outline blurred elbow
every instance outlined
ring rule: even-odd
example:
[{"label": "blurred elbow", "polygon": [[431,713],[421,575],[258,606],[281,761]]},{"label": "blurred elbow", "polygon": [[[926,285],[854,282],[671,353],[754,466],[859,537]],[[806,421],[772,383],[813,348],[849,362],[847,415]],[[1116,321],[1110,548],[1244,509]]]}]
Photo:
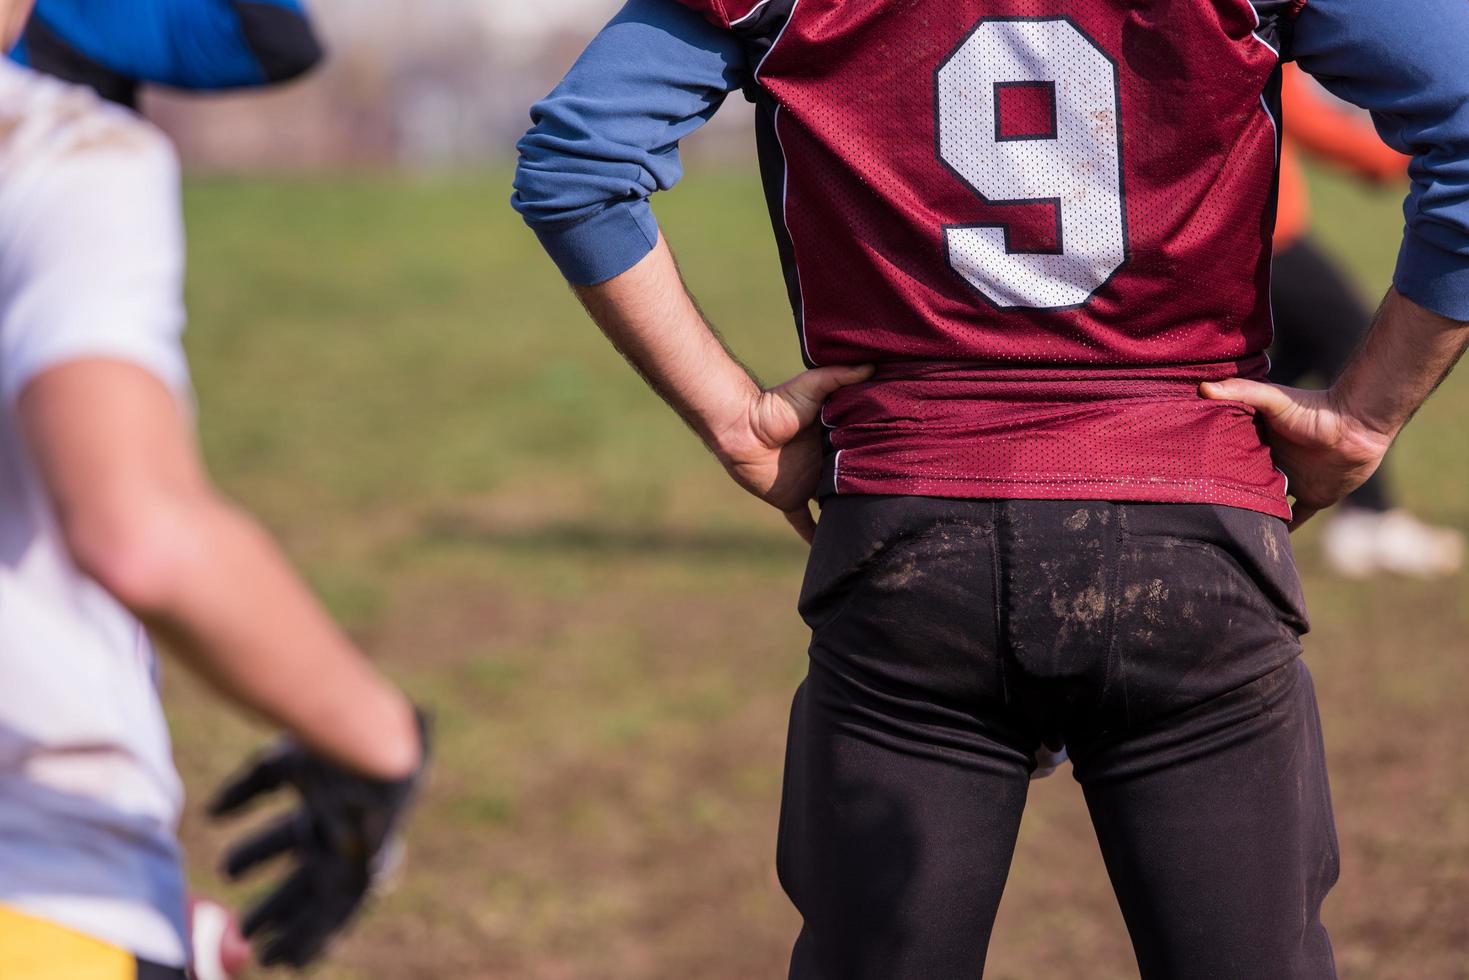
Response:
[{"label": "blurred elbow", "polygon": [[147,621],[167,616],[177,603],[181,590],[207,558],[205,514],[211,505],[206,499],[160,500],[126,508],[104,500],[62,517],[62,530],[69,553],[80,570],[141,619]]}]

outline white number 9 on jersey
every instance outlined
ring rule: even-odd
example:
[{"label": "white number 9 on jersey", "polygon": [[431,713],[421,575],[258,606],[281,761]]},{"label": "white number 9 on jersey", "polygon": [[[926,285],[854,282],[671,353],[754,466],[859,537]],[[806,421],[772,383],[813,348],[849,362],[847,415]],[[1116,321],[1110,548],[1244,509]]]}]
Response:
[{"label": "white number 9 on jersey", "polygon": [[960,275],[999,308],[1061,309],[1084,304],[1126,260],[1127,248],[1120,142],[1118,82],[1116,64],[1066,17],[1047,18],[987,18],[981,21],[936,72],[938,153],[941,160],[987,202],[997,204],[1052,203],[1057,215],[1056,248],[1050,251],[1015,251],[1009,246],[1010,228],[1002,224],[945,226],[948,262]]}]

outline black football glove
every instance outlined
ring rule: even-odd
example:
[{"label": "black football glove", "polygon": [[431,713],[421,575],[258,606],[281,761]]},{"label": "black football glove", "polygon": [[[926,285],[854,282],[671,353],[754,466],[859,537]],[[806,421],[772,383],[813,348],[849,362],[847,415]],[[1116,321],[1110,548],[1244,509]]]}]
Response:
[{"label": "black football glove", "polygon": [[278,855],[292,854],[296,864],[281,884],[249,911],[241,928],[255,945],[262,965],[286,964],[299,969],[320,955],[350,920],[395,863],[399,846],[397,834],[422,782],[428,761],[429,745],[427,721],[421,712],[418,717],[422,756],[418,769],[404,780],[386,782],[358,776],[285,739],[252,760],[243,771],[224,785],[209,808],[212,817],[235,813],[256,798],[288,785],[298,790],[302,806],[240,842],[227,853],[223,871],[236,879],[257,865]]}]

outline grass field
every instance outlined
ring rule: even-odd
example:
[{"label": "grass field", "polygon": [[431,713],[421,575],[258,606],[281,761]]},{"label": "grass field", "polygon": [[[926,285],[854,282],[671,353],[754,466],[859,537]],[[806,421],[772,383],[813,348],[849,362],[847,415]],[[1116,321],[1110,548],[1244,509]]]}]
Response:
[{"label": "grass field", "polygon": [[[786,708],[804,668],[804,630],[793,609],[804,549],[777,516],[741,493],[599,339],[508,207],[505,175],[437,180],[196,181],[189,187],[191,335],[205,450],[219,483],[263,517],[368,652],[439,715],[439,770],[414,828],[407,877],[342,946],[321,977],[742,980],[780,976],[797,922],[773,876],[773,850]],[[1316,622],[1308,646],[1323,705],[1343,854],[1343,876],[1327,907],[1343,977],[1379,980],[1469,979],[1469,583],[1339,582],[1324,574],[1308,527],[1297,543]],[[987,973],[994,978],[1123,978],[1137,975],[1076,785],[1066,774],[1035,785]],[[702,302],[741,354],[766,378],[781,379],[800,366],[756,179],[744,173],[697,173],[659,211]],[[200,817],[203,796],[261,736],[173,669],[168,693],[180,765],[193,794],[184,828],[195,886],[242,901],[211,870],[226,834]],[[1440,393],[1403,439],[1393,465],[1403,499],[1429,517],[1469,530],[1469,369]],[[1396,201],[1325,180],[1318,197],[1320,228],[1374,294],[1386,284],[1400,227]]]}]

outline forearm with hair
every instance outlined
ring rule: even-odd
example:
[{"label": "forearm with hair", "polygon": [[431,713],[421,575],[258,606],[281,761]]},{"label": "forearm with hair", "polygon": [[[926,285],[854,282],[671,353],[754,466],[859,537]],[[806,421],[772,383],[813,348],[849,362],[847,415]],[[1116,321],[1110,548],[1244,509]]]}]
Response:
[{"label": "forearm with hair", "polygon": [[1364,342],[1331,390],[1333,400],[1347,413],[1383,436],[1394,438],[1453,369],[1469,344],[1469,324],[1441,316],[1390,289]]},{"label": "forearm with hair", "polygon": [[653,250],[629,270],[601,284],[573,286],[576,295],[615,348],[708,446],[718,455],[723,432],[746,417],[752,397],[760,390],[757,382],[725,346],[715,330],[708,324],[686,288],[667,243],[661,237]]}]

